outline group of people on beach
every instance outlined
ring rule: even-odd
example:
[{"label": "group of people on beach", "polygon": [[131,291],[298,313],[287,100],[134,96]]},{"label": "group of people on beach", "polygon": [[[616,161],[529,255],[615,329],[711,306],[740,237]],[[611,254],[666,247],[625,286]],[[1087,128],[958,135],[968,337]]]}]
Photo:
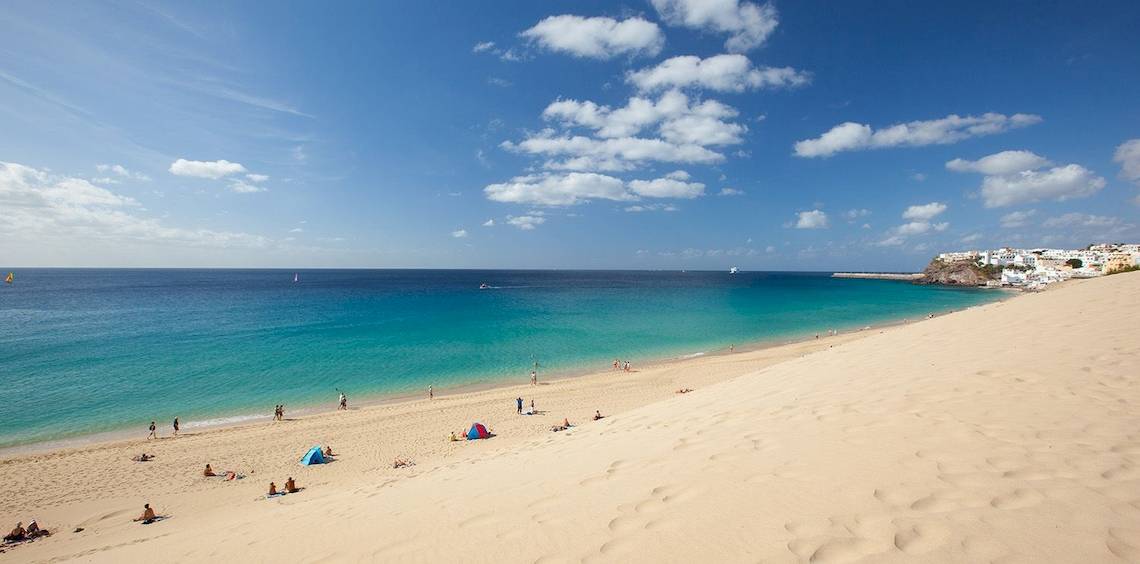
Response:
[{"label": "group of people on beach", "polygon": [[41,529],[35,519],[29,522],[28,527],[24,527],[22,522],[18,522],[12,531],[7,535],[3,539],[5,543],[16,543],[34,539],[43,536],[51,535],[49,531],[45,529]]},{"label": "group of people on beach", "polygon": [[276,497],[282,495],[296,493],[301,490],[296,485],[293,477],[288,477],[280,491],[277,488],[275,482],[270,481],[267,497]]},{"label": "group of people on beach", "polygon": [[622,361],[618,359],[614,359],[612,364],[613,370],[617,371],[632,372],[630,361]]},{"label": "group of people on beach", "polygon": [[273,421],[282,421],[284,417],[284,404],[279,404],[275,406]]},{"label": "group of people on beach", "polygon": [[[158,439],[156,422],[152,420],[150,423],[148,428],[149,432],[147,439]],[[172,423],[173,432],[173,436],[177,438],[180,428],[180,421],[178,417],[175,417]]]}]

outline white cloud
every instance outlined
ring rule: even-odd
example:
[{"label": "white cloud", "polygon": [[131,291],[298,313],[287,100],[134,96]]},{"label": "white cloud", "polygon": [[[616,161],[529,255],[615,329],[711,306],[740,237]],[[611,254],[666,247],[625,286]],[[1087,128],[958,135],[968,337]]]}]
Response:
[{"label": "white cloud", "polygon": [[1013,175],[1003,176],[987,176],[983,181],[981,193],[985,207],[998,207],[1047,200],[1065,201],[1070,199],[1087,197],[1093,195],[1105,186],[1106,180],[1078,164],[1070,164],[1062,167],[1056,167],[1041,171],[1023,171]]},{"label": "white cloud", "polygon": [[262,174],[247,174],[246,177],[249,181],[256,183],[260,183],[268,180],[269,176]]},{"label": "white cloud", "polygon": [[549,121],[556,121],[567,127],[584,127],[595,131],[599,138],[619,138],[632,136],[653,125],[660,124],[659,132],[666,141],[677,144],[688,144],[702,146],[714,146],[740,143],[747,127],[726,121],[739,115],[735,109],[714,100],[708,100],[691,106],[688,97],[679,91],[674,90],[665,93],[656,101],[639,97],[630,98],[626,106],[615,109],[588,101],[561,99],[550,104],[543,112],[543,118]]},{"label": "white cloud", "polygon": [[721,189],[718,193],[719,196],[740,196],[746,193],[742,190],[734,188],[727,187]]},{"label": "white cloud", "polygon": [[915,147],[936,144],[950,144],[969,138],[1000,133],[1011,129],[1032,125],[1041,122],[1040,116],[1029,114],[1016,114],[1009,116],[997,113],[987,113],[980,116],[959,116],[953,114],[941,119],[894,124],[875,131],[870,125],[848,122],[838,125],[817,138],[799,141],[794,145],[795,155],[802,157],[827,157],[839,152],[903,146]]},{"label": "white cloud", "polygon": [[797,212],[797,219],[794,226],[797,229],[820,229],[828,227],[828,217],[826,213],[817,209],[815,210]]},{"label": "white cloud", "polygon": [[468,232],[464,229],[459,229],[451,232],[451,236],[454,238],[465,238],[468,236]]},{"label": "white cloud", "polygon": [[1140,186],[1140,138],[1128,140],[1117,147],[1114,153],[1113,161],[1120,164],[1122,168],[1120,175],[1121,178],[1136,183]]},{"label": "white cloud", "polygon": [[690,87],[726,92],[738,92],[766,88],[792,88],[808,84],[811,79],[810,73],[796,70],[790,67],[777,68],[769,67],[754,68],[747,56],[736,54],[722,54],[702,59],[696,56],[679,56],[668,59],[655,66],[627,73],[626,80],[642,91]]},{"label": "white cloud", "polygon": [[483,189],[487,198],[494,201],[512,203],[557,206],[574,205],[596,199],[601,199],[622,201],[635,199],[626,189],[623,182],[619,178],[593,173],[572,172],[567,174],[546,174],[515,177],[508,182],[488,185]]},{"label": "white cloud", "polygon": [[517,227],[522,230],[534,230],[537,226],[546,222],[546,218],[541,216],[526,215],[522,216],[507,216],[507,224]]},{"label": "white cloud", "polygon": [[655,23],[636,17],[620,21],[606,17],[585,17],[573,15],[549,16],[520,34],[547,49],[580,57],[600,59],[609,59],[619,55],[635,55],[655,56],[661,51],[665,40],[663,33]]},{"label": "white cloud", "polygon": [[488,41],[484,42],[479,42],[474,45],[471,52],[479,53],[491,50],[495,47],[495,43],[492,41]]},{"label": "white cloud", "polygon": [[1077,164],[1053,167],[1046,170],[1038,170],[1053,164],[1046,159],[1027,151],[1003,151],[972,162],[958,159],[947,162],[947,168],[959,172],[977,172],[985,174],[980,192],[985,206],[991,208],[1047,200],[1061,201],[1091,196],[1105,186],[1106,181],[1091,171]]},{"label": "white cloud", "polygon": [[924,205],[913,205],[908,207],[901,216],[905,219],[924,221],[928,221],[941,214],[947,209],[948,205],[938,202],[932,202]]},{"label": "white cloud", "polygon": [[859,208],[861,209],[851,209],[847,211],[842,215],[851,222],[859,218],[864,217],[871,215],[871,211],[867,209]]},{"label": "white cloud", "polygon": [[[694,182],[686,182],[675,177],[665,177],[648,181],[644,180],[634,180],[629,183],[630,189],[639,196],[658,198],[675,198],[692,199],[703,195],[705,187],[704,183]],[[689,176],[682,171],[676,171],[681,172],[686,180]]]},{"label": "white cloud", "polygon": [[1034,170],[1052,164],[1046,159],[1029,151],[1021,150],[1009,150],[990,155],[974,161],[957,158],[947,162],[945,166],[949,170],[957,172],[975,172],[987,175],[1006,175],[1028,170]]},{"label": "white cloud", "polygon": [[482,226],[487,227],[492,227],[496,225],[495,220],[492,218],[483,223]]},{"label": "white cloud", "polygon": [[158,220],[145,217],[141,205],[135,200],[94,185],[84,179],[56,175],[19,164],[0,162],[0,237],[7,241],[54,241],[63,246],[84,246],[97,239],[115,243],[129,242],[194,247],[265,247],[271,242],[264,237],[243,233],[200,229],[194,230],[166,226]]},{"label": "white cloud", "polygon": [[938,231],[943,231],[949,227],[949,223],[946,222],[934,224],[924,221],[913,221],[896,227],[895,233],[903,237],[924,234],[931,230]]},{"label": "white cloud", "polygon": [[658,13],[667,24],[720,33],[727,33],[730,37],[725,43],[725,47],[729,52],[736,53],[746,52],[763,44],[778,25],[778,15],[776,10],[771,4],[757,5],[753,3],[736,0],[650,0]]},{"label": "white cloud", "polygon": [[568,157],[563,161],[551,160],[543,164],[547,168],[561,170],[588,170],[619,171],[630,170],[650,161],[692,164],[708,164],[724,161],[724,155],[695,144],[679,144],[653,138],[629,137],[598,139],[582,136],[556,135],[553,130],[545,130],[516,144],[508,141],[500,144],[506,150],[550,157]]},{"label": "white cloud", "polygon": [[236,193],[252,193],[267,192],[268,188],[245,182],[239,179],[232,179],[229,184],[230,189]]},{"label": "white cloud", "polygon": [[169,172],[175,175],[214,179],[219,179],[234,174],[246,172],[246,168],[241,164],[225,160],[209,161],[195,161],[179,158],[169,167]]},{"label": "white cloud", "polygon": [[[118,164],[98,164],[96,167],[97,171],[104,173],[112,173],[122,177],[143,181],[147,181],[151,180],[150,177],[142,173],[132,171]],[[107,182],[110,183],[117,183],[115,182]]]},{"label": "white cloud", "polygon": [[1037,211],[1035,210],[1028,210],[1024,211],[1016,211],[1004,215],[999,219],[1001,227],[1006,228],[1016,228],[1026,226],[1031,218],[1036,215]]},{"label": "white cloud", "polygon": [[1119,226],[1123,223],[1120,218],[1087,214],[1073,212],[1064,214],[1060,216],[1046,219],[1042,224],[1047,228],[1070,227],[1111,228]]},{"label": "white cloud", "polygon": [[623,211],[630,212],[643,212],[660,211],[671,212],[678,211],[679,208],[672,204],[653,203],[655,204],[642,204],[625,207]]}]

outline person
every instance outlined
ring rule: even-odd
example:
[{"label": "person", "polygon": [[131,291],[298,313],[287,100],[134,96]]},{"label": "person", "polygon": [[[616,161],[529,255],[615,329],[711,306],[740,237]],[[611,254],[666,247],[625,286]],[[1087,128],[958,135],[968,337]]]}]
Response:
[{"label": "person", "polygon": [[274,482],[270,482],[268,494],[268,496],[273,496],[278,495],[278,494],[275,483]]},{"label": "person", "polygon": [[457,435],[455,431],[452,431],[449,440],[452,442],[457,442],[460,440]]},{"label": "person", "polygon": [[46,536],[50,534],[49,531],[40,529],[37,522],[34,518],[29,524],[26,529],[26,534],[28,538],[35,538],[41,536]]},{"label": "person", "polygon": [[212,477],[216,476],[216,475],[211,466],[208,462],[206,465],[203,473],[204,477]]},{"label": "person", "polygon": [[335,456],[332,450],[330,445],[326,445],[323,455],[327,457],[331,457]]},{"label": "person", "polygon": [[529,405],[531,414],[535,414],[536,412],[535,403],[533,398],[532,398]]},{"label": "person", "polygon": [[692,391],[692,389],[688,388],[683,388],[676,390],[675,394],[676,393],[679,394],[683,394],[688,393]]},{"label": "person", "polygon": [[532,385],[537,385],[537,374],[535,370],[532,370],[530,375],[531,377],[531,381]]},{"label": "person", "polygon": [[343,410],[347,410],[347,399],[346,395],[342,392],[340,392],[339,397],[339,405],[338,409]]},{"label": "person", "polygon": [[147,462],[153,459],[155,457],[146,453],[143,453],[137,456],[133,457],[132,456],[132,460],[136,462]]},{"label": "person", "polygon": [[6,536],[4,538],[4,542],[15,542],[25,540],[27,537],[27,533],[22,524],[22,522],[18,522],[14,529]]},{"label": "person", "polygon": [[141,522],[144,524],[148,524],[155,521],[157,517],[154,511],[150,506],[148,502],[147,504],[144,504],[144,511],[141,516],[133,520],[137,522]]},{"label": "person", "polygon": [[180,426],[178,417],[175,417],[172,424],[173,428],[173,434],[175,437],[179,434],[178,433]]},{"label": "person", "polygon": [[600,414],[600,410],[596,410],[596,412],[593,418],[596,422],[596,420],[599,420],[604,417]]},{"label": "person", "polygon": [[564,420],[562,424],[564,427],[568,428],[571,426],[569,422],[568,423],[568,418],[564,418]]},{"label": "person", "polygon": [[433,386],[429,384],[428,389],[429,400],[432,400],[434,397],[433,390]]},{"label": "person", "polygon": [[148,440],[152,438],[157,439],[156,429],[156,425],[155,421],[152,421],[149,426],[149,433],[147,438]]},{"label": "person", "polygon": [[517,409],[517,413],[522,415],[523,400],[521,397],[517,397],[516,399]]},{"label": "person", "polygon": [[619,361],[616,359],[614,359],[612,365],[614,371],[620,370],[619,369]]},{"label": "person", "polygon": [[414,465],[411,461],[405,458],[396,457],[393,462],[393,468],[402,468],[409,467]]},{"label": "person", "polygon": [[284,484],[284,493],[296,493],[298,490],[295,483],[294,479],[290,476]]},{"label": "person", "polygon": [[278,403],[275,407],[273,418],[274,421],[279,421],[281,418],[282,410],[282,406]]}]

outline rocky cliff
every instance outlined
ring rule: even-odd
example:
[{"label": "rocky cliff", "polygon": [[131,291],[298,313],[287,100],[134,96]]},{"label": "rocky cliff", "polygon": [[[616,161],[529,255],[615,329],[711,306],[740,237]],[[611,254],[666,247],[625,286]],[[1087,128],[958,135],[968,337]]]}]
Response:
[{"label": "rocky cliff", "polygon": [[979,286],[984,285],[991,280],[996,280],[1000,278],[1000,272],[992,269],[984,269],[971,261],[945,262],[935,259],[925,268],[920,279],[914,282],[920,284],[934,284],[964,286]]}]

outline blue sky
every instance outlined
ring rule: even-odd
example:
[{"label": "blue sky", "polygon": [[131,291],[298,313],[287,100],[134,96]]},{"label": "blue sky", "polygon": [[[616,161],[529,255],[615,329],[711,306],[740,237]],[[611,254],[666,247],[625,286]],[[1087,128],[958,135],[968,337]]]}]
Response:
[{"label": "blue sky", "polygon": [[1081,246],[1098,240],[1140,241],[1140,6],[1134,2],[1056,3],[775,2],[649,0],[644,2],[406,3],[10,2],[0,14],[0,256],[0,263],[21,266],[172,266],[593,268],[916,269],[939,251],[1005,245]]}]

